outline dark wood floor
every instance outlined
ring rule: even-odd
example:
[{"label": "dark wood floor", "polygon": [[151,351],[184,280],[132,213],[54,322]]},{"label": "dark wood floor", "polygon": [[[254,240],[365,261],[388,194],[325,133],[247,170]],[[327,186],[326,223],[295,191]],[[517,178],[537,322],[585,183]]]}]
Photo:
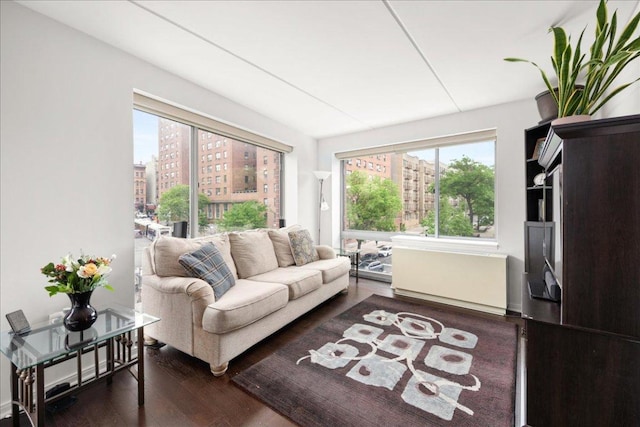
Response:
[{"label": "dark wood floor", "polygon": [[[281,347],[313,328],[330,319],[373,294],[396,298],[387,283],[360,279],[358,286],[352,277],[349,293],[338,295],[307,314],[231,361],[229,371],[221,378],[214,378],[210,373],[208,364],[167,346],[160,349],[145,348],[145,404],[142,408],[137,406],[137,381],[125,371],[116,375],[111,385],[99,383],[78,394],[76,403],[68,409],[46,417],[47,425],[56,426],[239,426],[290,426],[294,424],[259,401],[240,390],[231,381],[232,377],[248,367],[267,357]],[[11,426],[11,419],[0,420],[0,427]],[[506,316],[505,321],[520,323],[520,318]],[[28,420],[23,417],[20,426],[30,426]],[[502,317],[474,313],[478,315],[498,319]]]}]

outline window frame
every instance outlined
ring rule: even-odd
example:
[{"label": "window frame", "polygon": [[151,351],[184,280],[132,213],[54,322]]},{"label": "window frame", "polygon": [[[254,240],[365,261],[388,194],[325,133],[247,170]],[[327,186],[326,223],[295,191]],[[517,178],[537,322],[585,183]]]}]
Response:
[{"label": "window frame", "polygon": [[[482,252],[486,249],[494,249],[498,247],[499,232],[498,221],[499,216],[497,194],[498,177],[497,168],[497,128],[491,128],[482,130],[389,144],[335,153],[336,159],[340,161],[341,194],[340,239],[341,244],[346,239],[353,239],[383,241],[391,241],[393,236],[406,236],[427,243],[430,248],[439,248],[445,250],[450,250],[454,248],[463,248],[469,250]],[[494,146],[494,238],[482,238],[455,236],[440,236],[438,231],[436,236],[417,235],[400,231],[387,232],[383,231],[358,230],[345,228],[346,202],[346,180],[348,176],[345,169],[345,163],[350,160],[358,166],[360,159],[369,156],[377,156],[390,153],[399,154],[423,150],[441,148],[483,142],[493,142]],[[390,274],[372,272],[366,272],[365,276],[370,273],[372,277],[390,280]],[[436,176],[439,181],[439,158],[435,157]],[[436,186],[436,206],[438,206],[439,194],[439,186]],[[436,215],[436,224],[439,220],[438,215]]]},{"label": "window frame", "polygon": [[[137,110],[180,123],[192,127],[191,135],[189,143],[189,172],[190,198],[189,202],[190,208],[189,220],[190,224],[198,224],[198,200],[199,186],[198,149],[199,145],[198,138],[198,132],[207,132],[210,139],[211,134],[216,134],[215,148],[219,148],[221,138],[225,147],[228,137],[240,143],[248,144],[273,151],[276,156],[280,155],[280,165],[279,169],[280,181],[279,203],[280,209],[280,218],[284,214],[283,210],[285,205],[284,189],[285,165],[285,155],[293,151],[293,147],[278,141],[214,119],[208,116],[151,96],[134,89],[132,110]],[[199,227],[191,227],[190,233],[191,237],[199,236]],[[207,168],[207,173],[211,173],[213,169],[210,164]],[[228,170],[226,161],[221,169]],[[220,167],[219,162],[216,166],[217,173]],[[223,158],[226,158],[227,151],[225,149]],[[159,147],[158,156],[163,148]],[[226,186],[223,193],[227,194]]]}]

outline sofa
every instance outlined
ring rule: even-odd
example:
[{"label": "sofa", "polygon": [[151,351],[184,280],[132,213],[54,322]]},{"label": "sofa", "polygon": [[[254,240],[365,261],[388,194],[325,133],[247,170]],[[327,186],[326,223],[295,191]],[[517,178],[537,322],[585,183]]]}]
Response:
[{"label": "sofa", "polygon": [[[348,289],[349,281],[350,259],[337,256],[331,247],[313,245],[307,230],[295,226],[283,229],[257,230],[226,233],[191,239],[161,236],[144,250],[142,275],[142,305],[144,312],[159,317],[160,321],[145,327],[145,340],[149,342],[160,341],[208,363],[214,376],[221,376],[227,371],[230,360],[308,311],[335,295]],[[230,272],[233,285],[220,296],[215,297],[213,285],[198,277],[192,277],[182,263],[186,254],[196,253],[201,248],[209,247],[214,246]],[[302,245],[292,246],[292,237],[307,236]]]}]

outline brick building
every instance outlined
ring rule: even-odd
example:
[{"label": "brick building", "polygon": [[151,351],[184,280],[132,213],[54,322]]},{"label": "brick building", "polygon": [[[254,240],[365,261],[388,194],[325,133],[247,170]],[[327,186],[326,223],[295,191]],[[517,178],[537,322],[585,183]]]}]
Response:
[{"label": "brick building", "polygon": [[[200,129],[197,132],[197,168],[199,192],[207,196],[211,202],[207,207],[207,216],[212,223],[221,218],[234,204],[255,200],[267,206],[267,227],[277,227],[280,216],[280,196],[281,154],[277,152]],[[170,120],[159,118],[159,146],[157,191],[158,199],[169,189],[180,184],[189,185],[189,153],[190,127]]]},{"label": "brick building", "polygon": [[142,163],[138,164],[133,164],[134,186],[134,209],[139,212],[144,212],[146,203],[146,166]]}]

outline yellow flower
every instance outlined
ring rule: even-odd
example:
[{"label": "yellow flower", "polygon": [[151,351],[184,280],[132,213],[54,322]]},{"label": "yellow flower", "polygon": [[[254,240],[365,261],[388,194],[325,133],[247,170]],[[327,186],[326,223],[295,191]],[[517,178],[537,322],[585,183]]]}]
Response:
[{"label": "yellow flower", "polygon": [[94,276],[98,270],[98,267],[93,263],[89,263],[79,268],[78,272],[78,276],[82,278],[89,278]]}]

